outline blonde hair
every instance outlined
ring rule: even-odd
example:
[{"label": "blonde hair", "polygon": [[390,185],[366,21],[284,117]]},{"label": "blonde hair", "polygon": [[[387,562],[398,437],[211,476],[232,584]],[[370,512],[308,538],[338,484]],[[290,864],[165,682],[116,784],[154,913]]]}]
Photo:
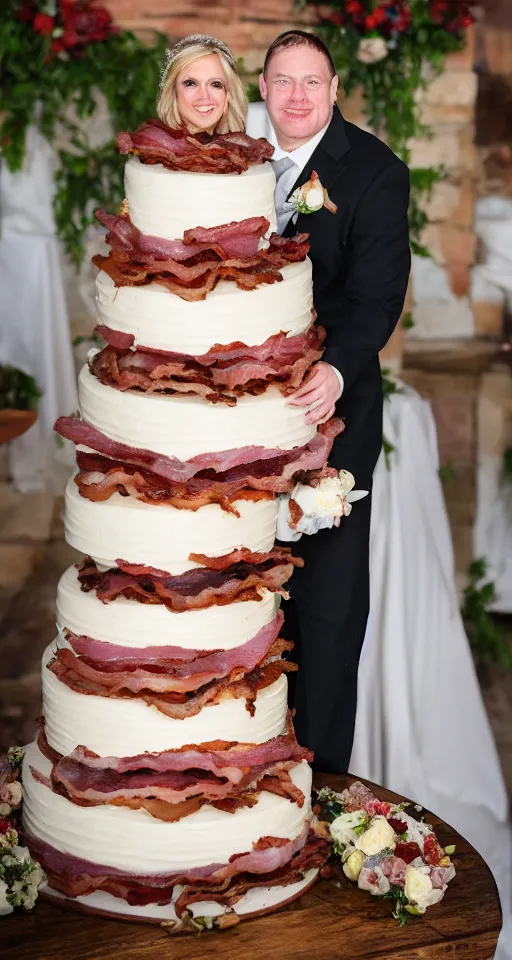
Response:
[{"label": "blonde hair", "polygon": [[244,88],[237,70],[236,62],[230,49],[221,41],[206,35],[190,35],[177,43],[167,54],[166,65],[163,72],[157,104],[157,112],[160,119],[172,128],[180,128],[183,124],[177,105],[176,80],[181,71],[191,63],[213,53],[218,56],[225,75],[227,94],[227,107],[214,132],[220,134],[244,131],[248,105]]}]

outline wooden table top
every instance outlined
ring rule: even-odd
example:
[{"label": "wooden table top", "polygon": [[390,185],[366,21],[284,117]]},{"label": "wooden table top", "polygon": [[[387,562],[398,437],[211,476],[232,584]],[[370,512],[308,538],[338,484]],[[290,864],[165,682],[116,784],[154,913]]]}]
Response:
[{"label": "wooden table top", "polygon": [[[431,907],[423,917],[410,920],[402,929],[391,916],[392,904],[373,897],[348,881],[337,888],[332,882],[320,881],[295,903],[274,914],[243,922],[229,929],[204,934],[171,936],[158,926],[94,917],[39,901],[30,913],[15,913],[0,919],[0,955],[3,960],[157,960],[210,960],[229,957],[239,960],[378,960],[455,960],[489,960],[493,956],[501,927],[501,914],[495,882],[486,864],[471,846],[450,827],[433,815],[427,814],[427,819],[434,825],[442,846],[456,843],[455,864],[458,872],[441,903]],[[317,775],[316,786],[327,785],[341,791],[356,778],[347,776]],[[379,798],[399,802],[402,798],[370,783]]]}]

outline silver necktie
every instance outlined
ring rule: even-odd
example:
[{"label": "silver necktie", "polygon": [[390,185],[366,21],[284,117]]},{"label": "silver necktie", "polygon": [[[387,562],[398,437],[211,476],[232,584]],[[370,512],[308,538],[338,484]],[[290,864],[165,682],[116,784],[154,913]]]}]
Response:
[{"label": "silver necktie", "polygon": [[281,233],[290,217],[292,211],[284,210],[284,206],[288,195],[290,186],[292,186],[294,181],[290,184],[289,179],[283,176],[290,168],[295,167],[298,175],[300,169],[290,157],[285,157],[272,163],[273,168],[276,178],[275,204],[277,219],[278,232]]}]

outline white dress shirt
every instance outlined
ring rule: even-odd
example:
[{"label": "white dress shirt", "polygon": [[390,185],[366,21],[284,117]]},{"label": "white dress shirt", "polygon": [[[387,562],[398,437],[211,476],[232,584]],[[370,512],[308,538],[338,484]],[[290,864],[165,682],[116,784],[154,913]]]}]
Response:
[{"label": "white dress shirt", "polygon": [[[271,163],[276,164],[285,159],[289,159],[290,163],[280,175],[276,169],[276,180],[275,203],[278,234],[282,234],[294,212],[293,206],[286,203],[288,195],[298,177],[309,161],[314,151],[327,130],[328,124],[306,143],[292,151],[285,151],[279,146],[276,134],[269,117],[269,132],[268,139],[274,148],[274,152]],[[344,381],[342,374],[333,366],[334,371],[339,381],[340,390],[336,399],[340,397],[343,391]]]}]

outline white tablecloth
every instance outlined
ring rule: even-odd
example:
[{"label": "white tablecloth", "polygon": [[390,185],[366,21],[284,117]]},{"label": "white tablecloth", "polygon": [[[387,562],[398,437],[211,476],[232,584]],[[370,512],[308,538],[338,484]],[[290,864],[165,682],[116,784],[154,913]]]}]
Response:
[{"label": "white tablecloth", "polygon": [[512,958],[511,905],[512,842],[508,820],[507,798],[495,745],[485,711],[459,609],[455,587],[451,537],[439,478],[435,426],[429,404],[407,387],[385,404],[384,433],[396,449],[389,471],[382,456],[375,472],[371,532],[371,612],[363,649],[359,677],[359,697],[351,772],[406,795],[438,814],[473,844],[492,868],[500,890],[507,927],[500,940],[498,959]]},{"label": "white tablecloth", "polygon": [[52,205],[54,189],[54,158],[52,148],[34,127],[28,131],[26,160],[23,171],[11,175],[4,161],[0,168],[0,290],[0,363],[13,365],[34,377],[43,394],[39,402],[39,417],[33,427],[23,436],[10,444],[10,468],[14,485],[23,492],[46,488],[61,490],[73,462],[73,448],[68,442],[58,447],[52,428],[57,416],[72,413],[77,407],[76,385],[62,277],[59,242],[56,236]]}]

